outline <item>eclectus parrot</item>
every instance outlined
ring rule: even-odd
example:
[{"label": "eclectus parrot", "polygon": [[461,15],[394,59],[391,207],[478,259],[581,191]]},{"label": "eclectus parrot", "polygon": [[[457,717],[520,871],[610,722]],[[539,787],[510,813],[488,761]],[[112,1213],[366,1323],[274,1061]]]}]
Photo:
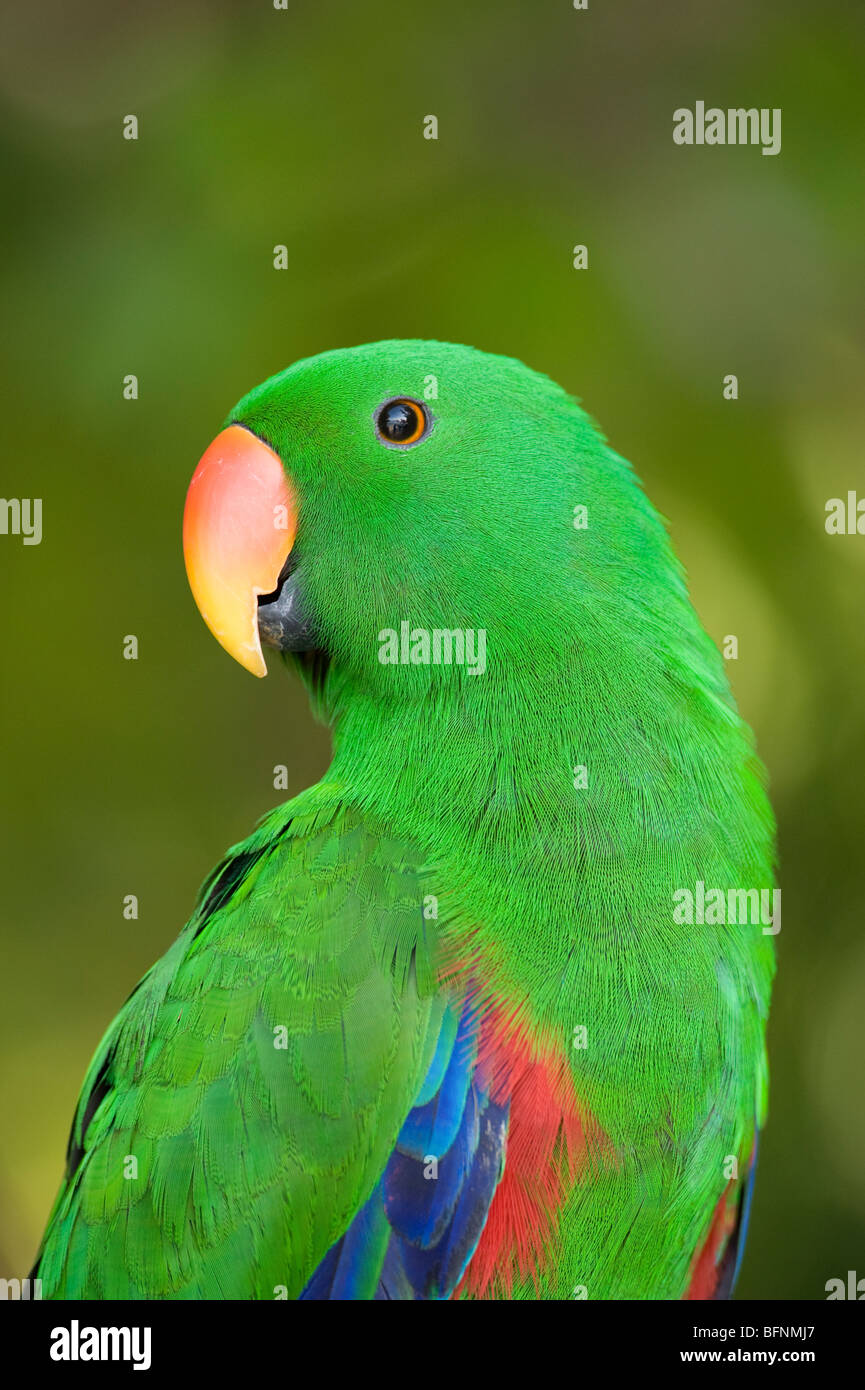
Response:
[{"label": "eclectus parrot", "polygon": [[764,1044],[777,927],[677,914],[683,891],[750,894],[774,881],[774,825],[751,735],[737,712],[718,651],[700,626],[664,527],[627,462],[613,451],[571,395],[515,360],[440,342],[387,341],[302,360],[244,396],[198,464],[187,495],[183,540],[191,589],[206,622],[225,649],[255,675],[266,675],[261,642],[283,653],[333,734],[333,761],[321,782],[270,813],[212,872],[182,933],[133,991],[96,1051],[73,1121],[66,1172],[34,1270],[46,1297],[124,1299],[677,1299],[727,1296],[741,1255],[768,1080]]}]

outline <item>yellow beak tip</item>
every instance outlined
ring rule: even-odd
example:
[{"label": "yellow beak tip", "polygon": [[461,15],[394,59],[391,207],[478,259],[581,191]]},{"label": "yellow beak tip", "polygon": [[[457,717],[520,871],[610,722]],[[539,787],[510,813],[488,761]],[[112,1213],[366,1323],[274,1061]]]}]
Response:
[{"label": "yellow beak tip", "polygon": [[218,435],[203,455],[189,485],[184,513],[183,540],[185,562],[192,595],[208,627],[225,650],[252,674],[263,678],[267,673],[257,624],[257,595],[274,591],[281,569],[293,545],[297,523],[297,501],[278,454],[244,427],[232,425]]}]

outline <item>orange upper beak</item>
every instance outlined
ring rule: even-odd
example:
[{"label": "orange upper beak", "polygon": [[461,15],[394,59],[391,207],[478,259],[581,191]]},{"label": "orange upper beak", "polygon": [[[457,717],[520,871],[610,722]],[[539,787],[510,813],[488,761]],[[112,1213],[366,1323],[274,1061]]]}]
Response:
[{"label": "orange upper beak", "polygon": [[267,675],[258,629],[257,597],[275,590],[284,563],[293,546],[297,528],[297,499],[276,453],[244,427],[231,425],[217,436],[201,458],[188,488],[183,519],[183,546],[187,574],[193,597],[208,627],[226,651],[257,677]]}]

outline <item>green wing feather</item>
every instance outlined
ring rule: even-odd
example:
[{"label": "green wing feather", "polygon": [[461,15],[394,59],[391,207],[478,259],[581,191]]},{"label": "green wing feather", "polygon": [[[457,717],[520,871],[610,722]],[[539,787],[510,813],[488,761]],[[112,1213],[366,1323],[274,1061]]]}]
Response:
[{"label": "green wing feather", "polygon": [[87,1076],[73,1125],[67,1171],[36,1265],[45,1298],[295,1298],[327,1250],[373,1190],[430,1061],[442,1015],[430,965],[429,924],[422,919],[422,868],[408,848],[376,830],[321,785],[269,816],[246,841],[236,846],[205,883],[194,915],[172,947],[141,981],[101,1042]]}]

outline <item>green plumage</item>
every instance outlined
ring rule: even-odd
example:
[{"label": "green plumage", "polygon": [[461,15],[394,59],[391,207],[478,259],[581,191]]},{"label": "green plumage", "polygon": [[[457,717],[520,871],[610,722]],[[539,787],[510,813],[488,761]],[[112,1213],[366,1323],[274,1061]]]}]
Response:
[{"label": "green plumage", "polygon": [[[46,1293],[65,1298],[272,1298],[277,1288],[295,1298],[318,1254],[337,1238],[373,1185],[391,1149],[404,1116],[404,1096],[416,1090],[429,1063],[442,1008],[433,996],[429,953],[417,910],[420,876],[403,849],[339,808],[334,794],[324,785],[271,815],[247,842],[236,846],[204,887],[198,909],[174,946],[141,982],[108,1032],[86,1078],[72,1141],[81,1144],[82,1115],[90,1110],[84,1156],[59,1197],[39,1271]],[[250,865],[222,906],[208,910],[238,861]]]},{"label": "green plumage", "polygon": [[[323,783],[270,815],[209,879],[190,924],[132,995],[102,1042],[86,1080],[73,1131],[75,1158],[51,1216],[39,1267],[45,1297],[270,1297],[281,1287],[293,1298],[376,1185],[431,1059],[447,993],[435,980],[442,953],[476,961],[481,1000],[518,1016],[531,1036],[566,1056],[578,1099],[609,1140],[572,1187],[556,1220],[554,1254],[534,1276],[516,1275],[512,1296],[615,1298],[681,1298],[735,1158],[741,1181],[765,1107],[764,1035],[773,965],[772,939],[759,926],[676,925],[673,894],[684,887],[767,888],[773,884],[773,824],[750,734],[736,712],[719,654],[700,626],[663,526],[629,469],[570,396],[520,363],[441,343],[393,341],[301,361],[245,398],[231,415],[276,450],[301,499],[297,551],[328,661],[290,657],[334,732],[334,761]],[[415,628],[486,630],[487,670],[474,676],[464,666],[382,665],[379,634],[406,620]],[[376,409],[392,395],[420,397],[435,377],[432,433],[414,450],[384,448],[372,428]],[[423,918],[425,895],[437,897],[438,919]],[[588,528],[573,527],[575,506],[587,507]],[[587,787],[574,788],[574,766],[587,768]],[[575,1028],[586,1027],[588,1047],[573,1047]]]}]

